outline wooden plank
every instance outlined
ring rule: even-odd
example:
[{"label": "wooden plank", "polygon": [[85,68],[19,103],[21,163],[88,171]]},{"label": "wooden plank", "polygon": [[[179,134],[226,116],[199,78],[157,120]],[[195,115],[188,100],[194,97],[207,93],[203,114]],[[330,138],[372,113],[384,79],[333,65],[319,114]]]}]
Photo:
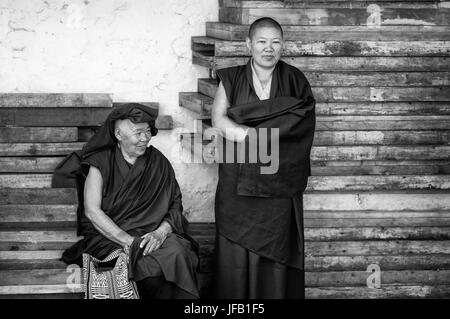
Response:
[{"label": "wooden plank", "polygon": [[[258,1],[252,0],[222,0],[221,7],[244,8],[263,8],[267,9],[278,8],[337,8],[358,8],[366,9],[368,5],[366,0],[326,0],[328,1],[320,0],[299,0],[277,1],[262,0]],[[440,0],[415,0],[411,1],[391,0],[376,0],[369,3],[373,4],[383,7],[381,8],[422,9],[433,9],[441,7]]]},{"label": "wooden plank", "polygon": [[[450,284],[450,270],[440,270],[436,271],[426,270],[422,271],[418,270],[412,270],[388,271],[381,269],[381,287],[387,284],[422,285],[443,285]],[[325,272],[305,272],[305,287],[341,287],[358,286],[367,287],[367,280],[371,273],[364,271],[347,271]]]},{"label": "wooden plank", "polygon": [[[405,220],[401,215],[395,218],[368,218],[362,219],[358,217],[354,218],[325,218],[315,219],[313,214],[304,214],[304,228],[335,228],[342,227],[338,229],[349,227],[376,227],[380,228],[393,227],[446,227],[450,226],[450,218],[419,217],[415,217],[409,220]],[[433,235],[429,237],[423,236],[427,239],[432,239]],[[416,239],[414,234],[410,239]],[[449,236],[446,232],[445,236]],[[438,237],[441,235],[437,235],[434,237]],[[421,239],[423,238],[416,238]]]},{"label": "wooden plank", "polygon": [[[422,8],[418,9],[404,8],[381,8],[373,8],[379,11],[367,12],[367,7],[361,8],[303,8],[241,8],[219,7],[219,21],[238,24],[249,24],[262,17],[269,16],[277,20],[280,24],[287,25],[338,25],[342,26],[347,25],[365,25],[372,23],[367,18],[379,16],[381,25],[449,25],[450,17],[450,11],[447,7],[435,8]],[[377,25],[373,24],[374,28]]]},{"label": "wooden plank", "polygon": [[[0,286],[38,285],[55,285],[64,284],[68,280],[75,276],[78,283],[81,285],[83,281],[81,270],[78,275],[64,269],[34,269],[32,270],[6,270],[0,271]],[[305,272],[305,287],[327,287],[332,286],[336,287],[347,286],[362,286],[367,287],[367,279],[370,274],[364,271],[347,271],[343,272]],[[450,270],[434,271],[417,271],[405,270],[403,271],[382,271],[381,284],[405,284],[414,285],[421,284],[430,285],[434,284],[437,285],[450,284]]]},{"label": "wooden plank", "polygon": [[[324,191],[347,190],[355,191],[360,190],[368,191],[371,190],[387,190],[426,189],[449,189],[450,185],[449,175],[377,175],[355,176],[341,176],[313,176],[309,178],[307,191]],[[2,174],[0,177],[0,187],[11,188],[51,188],[52,174],[21,174],[17,175],[11,174]],[[341,154],[333,154],[331,155],[341,157],[351,156],[356,158],[361,154],[349,154],[344,152]],[[332,158],[336,161],[336,157]]]},{"label": "wooden plank", "polygon": [[76,288],[71,288],[66,284],[61,284],[59,285],[22,285],[0,286],[0,295],[27,294],[63,294],[82,293],[82,287]]},{"label": "wooden plank", "polygon": [[[320,41],[316,40],[311,42],[299,41],[285,41],[281,55],[286,57],[309,56],[359,56],[363,57],[386,56],[425,56],[448,56],[450,53],[450,45],[449,41],[370,41]],[[236,56],[249,56],[251,55],[244,41],[237,41],[215,40],[212,48],[215,56],[229,57]]]},{"label": "wooden plank", "polygon": [[316,146],[312,148],[311,155],[311,160],[334,160],[346,160],[344,161],[353,160],[409,160],[413,159],[418,160],[424,160],[428,159],[437,160],[448,160],[448,155],[450,151],[450,146],[433,146],[429,147],[425,146]]},{"label": "wooden plank", "polygon": [[350,222],[348,225],[344,227],[305,228],[304,232],[306,241],[311,241],[315,242],[320,241],[339,241],[362,240],[395,240],[399,239],[406,240],[450,240],[450,227],[396,227],[354,227]]},{"label": "wooden plank", "polygon": [[[98,126],[102,124],[112,110],[111,108],[26,108],[12,108],[2,107],[0,110],[0,126],[25,126],[48,127],[87,126]],[[156,121],[156,126],[160,129],[172,129],[173,125],[171,116],[165,115],[159,115]]]},{"label": "wooden plank", "polygon": [[312,175],[384,175],[419,175],[423,174],[427,175],[440,174],[450,174],[450,162],[443,160],[439,161],[397,161],[400,163],[392,165],[392,161],[315,161],[312,164]]},{"label": "wooden plank", "polygon": [[[429,190],[416,191],[412,190],[392,191],[374,191],[366,192],[350,191],[305,193],[303,197],[305,210],[316,211],[356,211],[361,216],[365,214],[365,211],[373,210],[381,212],[394,212],[394,215],[385,215],[385,217],[395,217],[400,211],[407,212],[422,211],[435,212],[439,214],[443,211],[449,211],[450,203],[450,199],[447,191]],[[371,215],[372,218],[377,216]]]},{"label": "wooden plank", "polygon": [[397,131],[317,131],[314,136],[314,145],[371,145],[375,144],[390,145],[401,144],[405,145],[414,144],[448,144],[450,141],[450,130],[448,131],[426,130],[418,132],[408,131],[402,131]]},{"label": "wooden plank", "polygon": [[34,157],[30,158],[12,157],[0,157],[0,173],[14,173],[18,172],[33,173],[52,173],[57,165],[61,162],[63,158],[59,157]]},{"label": "wooden plank", "polygon": [[358,190],[381,190],[417,189],[450,189],[450,175],[441,175],[417,176],[411,175],[401,176],[381,176],[373,175],[371,176],[311,176],[308,180],[308,190],[313,191]]},{"label": "wooden plank", "polygon": [[43,107],[47,108],[54,107],[68,107],[72,108],[77,107],[93,107],[112,108],[112,94],[94,93],[2,93],[0,96],[0,107]]},{"label": "wooden plank", "polygon": [[[359,86],[337,86],[312,86],[313,94],[317,102],[344,102],[369,101],[376,102],[399,101],[450,101],[450,87],[437,87],[433,86],[429,87],[421,86],[411,87],[387,86],[389,87],[377,86],[373,87]],[[213,98],[215,96],[216,86],[213,81],[203,81],[198,81],[198,87],[199,93]],[[339,84],[346,83],[344,78],[340,83],[338,75],[336,77]]]},{"label": "wooden plank", "polygon": [[[414,102],[316,102],[316,115],[382,115],[386,116],[391,115],[450,115],[450,103],[446,102],[419,102]],[[191,111],[196,112],[203,118],[209,117],[213,101],[211,97],[195,92],[184,92],[180,97],[180,106],[190,109]]]},{"label": "wooden plank", "polygon": [[368,265],[375,264],[379,265],[382,271],[391,270],[402,270],[406,269],[415,270],[429,270],[450,269],[450,255],[414,255],[404,256],[400,255],[386,256],[333,256],[309,257],[305,258],[305,267],[306,271],[343,271],[367,269]]},{"label": "wooden plank", "polygon": [[45,204],[49,205],[58,204],[60,205],[77,204],[77,198],[76,189],[72,188],[0,188],[0,204],[4,205],[13,204]]},{"label": "wooden plank", "polygon": [[[426,227],[446,227],[450,226],[450,214],[445,211],[376,211],[377,206],[370,207],[374,211],[338,211],[312,210],[321,197],[310,194],[305,201],[304,224],[306,228],[316,228],[310,237],[315,240],[313,236],[325,236],[330,235],[326,232],[315,235],[318,228],[328,227],[332,228],[339,227],[388,227],[390,232],[405,232],[410,236],[420,236],[425,238],[429,234],[430,239],[439,235],[442,238],[450,235],[447,229],[427,229]],[[45,227],[49,230],[63,227],[75,227],[77,218],[75,205],[29,205],[18,204],[14,205],[0,205],[0,227],[7,229],[18,227],[23,228],[30,228]],[[392,227],[419,227],[420,225],[424,229],[416,228],[417,234],[411,233],[409,229],[393,230]],[[340,195],[329,194],[330,201],[336,201],[336,196],[339,200]],[[342,229],[341,237],[352,231]],[[375,236],[385,236],[382,228]],[[404,208],[393,201],[392,205],[399,209]],[[191,232],[196,235],[199,231],[192,226]],[[401,196],[397,196],[401,199],[406,200]],[[436,201],[440,197],[434,197]],[[441,204],[445,204],[445,198]],[[196,222],[195,217],[191,221]],[[367,232],[357,236],[363,236]]]},{"label": "wooden plank", "polygon": [[[383,87],[392,86],[396,87],[407,86],[448,86],[450,83],[450,72],[386,72],[381,73],[367,72],[318,72],[303,72],[312,87],[326,87],[330,86],[335,87],[352,87],[363,87],[367,86],[372,87]],[[198,79],[198,92],[211,97],[215,96],[217,85],[217,80],[208,78],[210,79]]]},{"label": "wooden plank", "polygon": [[76,127],[59,127],[57,128],[51,127],[0,127],[0,143],[4,143],[7,142],[11,143],[22,142],[76,142],[78,137],[78,131]]},{"label": "wooden plank", "polygon": [[61,156],[65,156],[75,151],[81,150],[85,143],[79,142],[73,143],[0,143],[0,156]]},{"label": "wooden plank", "polygon": [[50,188],[51,186],[52,175],[50,174],[0,174],[0,187],[3,188]]},{"label": "wooden plank", "polygon": [[386,116],[393,115],[450,115],[450,103],[446,102],[430,102],[360,102],[348,103],[334,102],[316,103],[316,115],[382,115]]},{"label": "wooden plank", "polygon": [[[449,57],[333,57],[303,56],[301,57],[282,57],[281,60],[298,68],[303,72],[310,71],[370,71],[385,72],[390,71],[415,72],[426,71],[431,72],[450,71]],[[206,56],[197,52],[193,52],[193,63],[207,67],[214,70],[248,63],[248,57],[222,57]]]},{"label": "wooden plank", "polygon": [[0,255],[0,262],[13,261],[17,261],[21,260],[32,263],[38,260],[52,260],[59,259],[64,251],[62,250],[35,250],[33,251],[2,251]]},{"label": "wooden plank", "polygon": [[367,255],[410,255],[433,254],[450,254],[450,241],[431,241],[425,240],[417,241],[403,240],[367,241],[344,241],[322,242],[309,242],[305,243],[305,253],[309,256],[347,256],[354,255],[358,256]]},{"label": "wooden plank", "polygon": [[77,216],[76,211],[78,206],[74,205],[20,205],[4,205],[0,206],[0,227],[12,228],[13,227],[35,227],[39,226],[48,228],[52,227],[72,226],[76,226]]},{"label": "wooden plank", "polygon": [[[283,36],[285,40],[292,41],[355,41],[359,40],[374,41],[418,41],[422,40],[433,41],[441,41],[450,40],[450,28],[447,26],[419,26],[415,25],[403,26],[399,25],[393,26],[387,26],[381,25],[376,28],[369,28],[365,26],[311,26],[283,25]],[[249,25],[234,24],[219,22],[206,22],[206,36],[218,39],[233,41],[241,40],[245,40],[248,34]]]},{"label": "wooden plank", "polygon": [[336,299],[340,298],[351,299],[370,299],[413,298],[449,298],[450,294],[450,285],[394,285],[390,286],[384,285],[380,288],[356,287],[336,287],[306,288],[305,293],[307,299]]}]

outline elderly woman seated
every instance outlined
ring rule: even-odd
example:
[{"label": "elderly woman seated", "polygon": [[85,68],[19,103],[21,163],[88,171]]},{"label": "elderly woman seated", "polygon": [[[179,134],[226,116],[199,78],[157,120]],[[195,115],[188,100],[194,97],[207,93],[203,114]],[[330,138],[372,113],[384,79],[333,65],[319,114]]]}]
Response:
[{"label": "elderly woman seated", "polygon": [[108,117],[103,125],[79,153],[73,154],[60,164],[55,173],[55,179],[64,176],[64,172],[73,171],[78,183],[79,203],[78,215],[79,233],[85,237],[64,252],[62,260],[68,263],[81,263],[82,254],[87,253],[101,260],[113,251],[121,248],[129,253],[130,259],[129,271],[137,285],[141,298],[199,298],[196,270],[198,259],[192,248],[195,244],[186,233],[187,221],[182,213],[181,193],[171,164],[160,151],[148,144],[157,131],[155,124],[157,110],[140,104],[130,103],[115,109]]}]

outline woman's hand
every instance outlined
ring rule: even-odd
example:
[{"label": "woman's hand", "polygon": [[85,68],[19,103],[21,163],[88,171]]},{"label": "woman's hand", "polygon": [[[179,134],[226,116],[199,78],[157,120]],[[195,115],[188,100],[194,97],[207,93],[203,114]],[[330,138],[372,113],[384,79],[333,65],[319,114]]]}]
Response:
[{"label": "woman's hand", "polygon": [[170,224],[165,221],[163,221],[159,228],[142,236],[143,239],[140,244],[140,248],[144,248],[143,255],[145,256],[158,249],[159,249],[166,239],[168,235],[172,230]]}]

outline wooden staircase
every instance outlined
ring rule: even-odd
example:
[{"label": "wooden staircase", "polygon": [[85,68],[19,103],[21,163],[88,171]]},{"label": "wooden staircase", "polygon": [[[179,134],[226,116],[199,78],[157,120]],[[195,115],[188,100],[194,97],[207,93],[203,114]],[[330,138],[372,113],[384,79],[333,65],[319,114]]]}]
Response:
[{"label": "wooden staircase", "polygon": [[[217,84],[214,73],[218,69],[246,63],[249,55],[244,42],[250,23],[262,16],[274,17],[283,25],[286,43],[283,60],[298,67],[309,78],[316,100],[317,125],[312,154],[312,173],[304,199],[306,250],[306,298],[450,298],[450,3],[441,1],[387,1],[304,0],[268,1],[220,0],[219,22],[206,22],[206,36],[192,38],[193,63],[210,69],[210,79],[198,79],[198,92],[182,92],[179,96],[180,105],[202,121],[195,132],[182,135],[183,147],[199,155],[209,142],[201,139],[204,128],[209,127],[211,107]],[[378,275],[382,286],[374,285],[372,279]],[[380,272],[372,273],[378,267]]]},{"label": "wooden staircase", "polygon": [[[55,166],[69,153],[80,149],[116,105],[109,94],[0,94],[0,298],[83,298],[81,291],[80,270],[73,266],[69,267],[59,260],[63,251],[79,239],[76,234],[76,219],[77,197],[75,188],[51,188],[51,179]],[[168,116],[159,116],[156,124],[159,129],[172,129],[172,118]],[[145,103],[154,107],[158,107],[157,103]]]}]

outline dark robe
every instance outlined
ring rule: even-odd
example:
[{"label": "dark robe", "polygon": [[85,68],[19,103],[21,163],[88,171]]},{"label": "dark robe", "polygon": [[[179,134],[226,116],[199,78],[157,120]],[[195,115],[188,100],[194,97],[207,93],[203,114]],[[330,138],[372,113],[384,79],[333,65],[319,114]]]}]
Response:
[{"label": "dark robe", "polygon": [[[303,296],[304,247],[302,194],[307,184],[307,180],[310,175],[310,154],[315,126],[315,102],[309,83],[301,71],[281,61],[278,62],[273,72],[270,99],[260,101],[254,90],[250,61],[245,65],[218,70],[217,75],[224,87],[230,106],[226,115],[237,122],[256,128],[280,128],[280,170],[274,175],[261,175],[259,169],[265,165],[246,163],[219,163],[219,179],[216,193],[215,208],[215,216],[218,239],[216,247],[215,278],[217,296],[228,298],[295,298]],[[240,266],[237,255],[243,255],[242,249],[248,251]],[[259,287],[270,277],[265,288]],[[291,285],[293,279],[297,284]]]},{"label": "dark robe", "polygon": [[[198,264],[198,257],[194,251],[195,243],[186,233],[187,221],[182,212],[181,193],[171,164],[163,154],[152,146],[147,148],[145,154],[139,157],[133,165],[127,163],[118,147],[109,140],[112,135],[114,117],[125,112],[122,108],[122,112],[114,112],[110,115],[99,133],[90,140],[81,152],[69,156],[58,168],[54,183],[56,185],[62,185],[61,176],[72,176],[77,181],[79,198],[78,220],[79,224],[79,234],[85,237],[63,253],[62,260],[69,264],[74,263],[80,264],[82,253],[87,253],[99,259],[104,259],[111,251],[122,247],[101,235],[84,214],[83,197],[84,181],[91,165],[100,170],[103,182],[101,208],[116,225],[135,238],[130,248],[129,278],[138,282],[150,277],[162,277],[183,291],[183,297],[199,298],[196,269]],[[143,249],[139,249],[140,236],[157,229],[162,221],[167,221],[173,229],[159,249],[146,256],[142,255]],[[100,140],[99,135],[105,137]]]}]

